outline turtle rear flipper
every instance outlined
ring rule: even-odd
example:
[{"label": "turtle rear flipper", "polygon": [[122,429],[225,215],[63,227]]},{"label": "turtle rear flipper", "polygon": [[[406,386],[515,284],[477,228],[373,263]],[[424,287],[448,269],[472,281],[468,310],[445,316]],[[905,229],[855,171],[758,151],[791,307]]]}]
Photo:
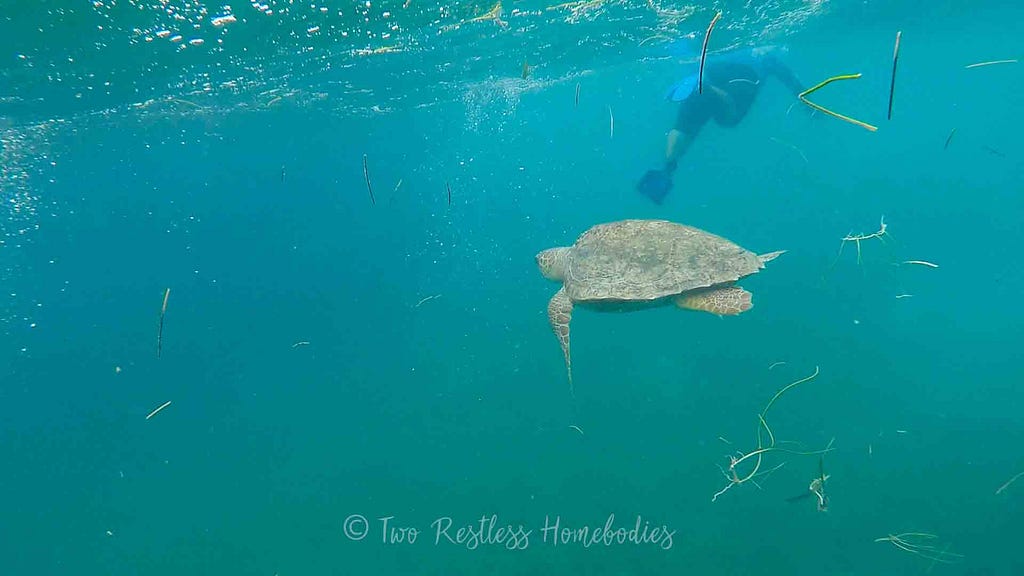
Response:
[{"label": "turtle rear flipper", "polygon": [[569,385],[572,393],[572,380],[570,350],[570,324],[573,307],[573,302],[562,287],[551,299],[548,306],[548,316],[550,324],[561,345],[568,374]]},{"label": "turtle rear flipper", "polygon": [[686,293],[676,296],[674,300],[676,305],[681,308],[708,312],[719,315],[737,315],[752,308],[752,294],[741,288],[734,286],[725,287]]}]

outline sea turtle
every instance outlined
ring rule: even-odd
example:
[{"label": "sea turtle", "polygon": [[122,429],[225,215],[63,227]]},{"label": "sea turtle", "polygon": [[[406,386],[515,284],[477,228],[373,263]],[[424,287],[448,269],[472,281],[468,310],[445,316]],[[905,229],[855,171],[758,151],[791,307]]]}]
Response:
[{"label": "sea turtle", "polygon": [[681,308],[704,311],[720,315],[736,315],[752,308],[752,295],[734,284],[737,280],[758,272],[769,261],[781,255],[784,251],[757,255],[726,239],[693,227],[662,220],[640,220],[632,219],[596,225],[582,234],[571,247],[558,247],[542,251],[535,257],[541,272],[546,278],[562,282],[563,286],[551,299],[548,306],[549,321],[561,345],[571,386],[572,380],[569,342],[569,327],[574,303],[607,309],[635,309],[672,303]]}]

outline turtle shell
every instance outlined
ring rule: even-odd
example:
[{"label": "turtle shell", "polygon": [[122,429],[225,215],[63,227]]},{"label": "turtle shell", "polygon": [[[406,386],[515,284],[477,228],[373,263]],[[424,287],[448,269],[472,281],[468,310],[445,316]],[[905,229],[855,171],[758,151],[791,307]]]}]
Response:
[{"label": "turtle shell", "polygon": [[722,284],[730,283],[759,271],[764,265],[758,256],[726,239],[693,227],[662,220],[625,220],[594,226],[580,236],[572,247],[568,256],[564,288],[573,301],[601,300],[634,301],[649,301]]}]

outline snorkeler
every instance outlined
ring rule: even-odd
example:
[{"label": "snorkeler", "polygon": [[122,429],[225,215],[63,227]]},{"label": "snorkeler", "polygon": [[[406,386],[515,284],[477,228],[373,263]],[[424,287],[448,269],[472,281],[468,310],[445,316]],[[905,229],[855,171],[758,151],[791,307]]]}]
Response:
[{"label": "snorkeler", "polygon": [[656,203],[661,204],[672,186],[672,178],[680,158],[690,147],[703,126],[712,118],[722,127],[734,127],[745,117],[765,79],[770,76],[776,76],[794,96],[798,96],[803,89],[796,77],[778,58],[786,49],[770,46],[706,58],[702,88],[698,92],[698,75],[694,73],[673,85],[666,96],[669,100],[680,103],[676,123],[668,135],[664,168],[649,170],[637,185],[637,189]]}]

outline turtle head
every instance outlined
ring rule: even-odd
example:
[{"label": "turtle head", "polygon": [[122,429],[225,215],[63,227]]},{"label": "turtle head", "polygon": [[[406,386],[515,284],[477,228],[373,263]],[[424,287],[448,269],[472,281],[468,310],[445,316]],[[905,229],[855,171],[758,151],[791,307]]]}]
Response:
[{"label": "turtle head", "polygon": [[549,280],[564,281],[566,273],[567,256],[569,252],[570,248],[566,247],[558,247],[545,250],[536,255],[536,262],[543,276]]}]

